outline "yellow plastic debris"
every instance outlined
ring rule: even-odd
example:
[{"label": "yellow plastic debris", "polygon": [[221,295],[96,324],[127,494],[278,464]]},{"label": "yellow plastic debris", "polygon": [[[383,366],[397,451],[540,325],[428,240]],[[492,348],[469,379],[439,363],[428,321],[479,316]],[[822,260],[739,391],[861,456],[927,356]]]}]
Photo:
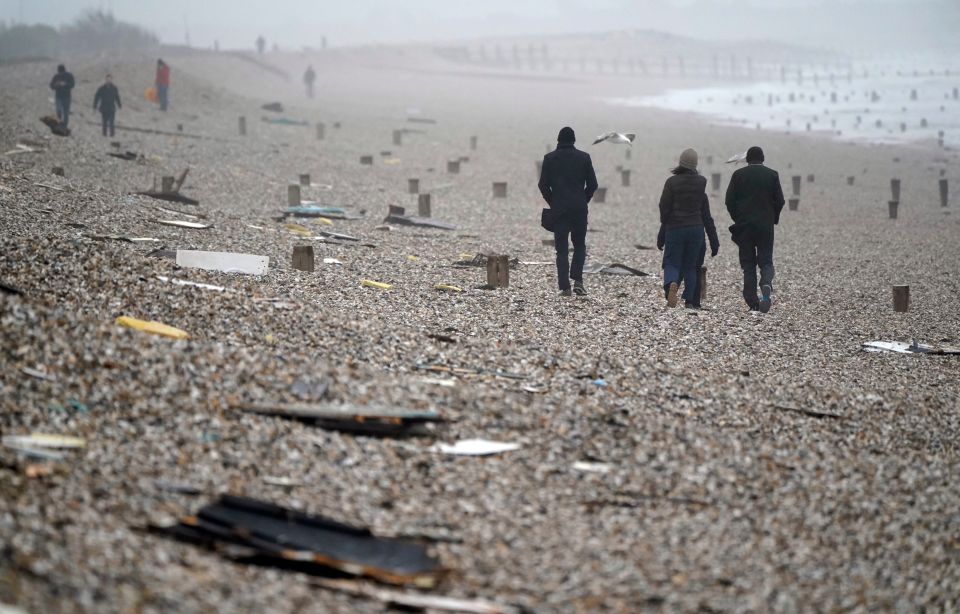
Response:
[{"label": "yellow plastic debris", "polygon": [[414,255],[408,255],[407,258],[410,261],[414,261],[418,260],[418,257]]},{"label": "yellow plastic debris", "polygon": [[31,433],[29,436],[17,438],[17,441],[34,447],[55,448],[84,448],[86,443],[83,438],[51,434],[37,433]]},{"label": "yellow plastic debris", "polygon": [[116,323],[122,326],[149,333],[169,337],[175,339],[189,339],[189,335],[186,331],[155,321],[146,321],[126,316],[121,316],[116,319]]},{"label": "yellow plastic debris", "polygon": [[384,164],[391,165],[397,165],[401,163],[401,160],[398,158],[392,158],[384,160]]},{"label": "yellow plastic debris", "polygon": [[393,286],[389,284],[364,279],[361,283],[363,286],[368,287],[385,290],[391,289]]},{"label": "yellow plastic debris", "polygon": [[332,226],[334,225],[333,221],[327,218],[323,217],[318,217],[314,219],[316,223],[321,225]]},{"label": "yellow plastic debris", "polygon": [[471,260],[474,256],[474,254],[461,252],[459,255],[459,259],[462,260]]},{"label": "yellow plastic debris", "polygon": [[463,289],[456,286],[445,284],[437,284],[434,288],[438,290],[456,293],[463,292]]},{"label": "yellow plastic debris", "polygon": [[285,229],[291,232],[300,236],[308,237],[312,236],[312,231],[308,228],[302,225],[293,223],[287,223],[283,225]]}]

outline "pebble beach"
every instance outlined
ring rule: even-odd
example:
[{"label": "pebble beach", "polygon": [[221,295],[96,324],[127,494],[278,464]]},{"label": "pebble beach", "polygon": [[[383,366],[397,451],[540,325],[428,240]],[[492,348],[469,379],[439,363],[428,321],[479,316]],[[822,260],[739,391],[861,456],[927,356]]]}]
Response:
[{"label": "pebble beach", "polygon": [[[563,74],[530,75],[452,65],[425,48],[410,46],[267,55],[266,62],[289,73],[289,79],[233,54],[178,51],[165,58],[173,71],[168,114],[143,99],[156,58],[67,63],[77,78],[70,138],[54,137],[37,118],[53,111],[48,83],[55,63],[0,65],[0,282],[16,290],[0,291],[0,436],[51,433],[82,438],[86,445],[47,465],[0,446],[0,602],[31,612],[379,612],[385,603],[317,586],[312,575],[231,561],[215,552],[146,531],[190,514],[221,493],[243,495],[369,528],[377,535],[424,540],[449,572],[431,594],[480,599],[534,612],[739,611],[955,611],[960,605],[960,356],[864,352],[863,343],[878,340],[960,346],[960,199],[941,207],[938,180],[960,189],[956,151],[932,141],[884,144],[716,125],[688,111],[606,104],[623,93],[626,77]],[[648,275],[586,275],[587,297],[558,296],[550,235],[540,228],[537,164],[565,124],[577,130],[577,146],[591,154],[606,200],[591,204],[587,264],[622,263]],[[721,174],[721,189],[709,195],[722,246],[709,267],[703,310],[667,309],[663,296],[657,200],[680,151],[697,148],[702,175]],[[784,210],[776,235],[774,302],[770,314],[749,313],[740,295],[741,276],[722,193],[734,168],[726,159],[759,144],[791,197],[791,176],[802,176],[798,210]],[[293,402],[438,411],[445,419],[429,437],[364,437],[237,410],[239,404]],[[245,275],[178,267],[169,254],[179,248],[269,256],[266,275]],[[92,94],[106,72],[111,72],[124,100],[115,138],[101,137]],[[431,196],[432,217],[457,226],[454,230],[383,224],[390,205],[418,212],[411,177]],[[290,185],[307,172],[302,200],[344,208],[352,219],[280,218]],[[508,287],[488,291],[483,267],[454,266],[481,253],[515,258]],[[481,458],[442,454],[433,445],[478,438],[517,444],[519,449]],[[200,201],[195,207],[136,194],[189,168],[180,193]],[[180,341],[119,326],[118,316],[161,322],[189,333]],[[636,77],[628,82],[630,96],[652,96],[683,84]],[[316,99],[305,99],[297,77],[309,60],[319,73]],[[633,147],[589,143],[608,130],[638,133]],[[315,271],[293,269],[293,248],[313,245]],[[893,285],[910,285],[910,311],[893,311]],[[898,220],[888,219],[891,178],[902,180]],[[507,198],[493,198],[492,182],[508,182]],[[210,228],[177,228],[157,221],[192,221]],[[275,100],[286,108],[278,115],[260,107]],[[189,483],[199,495],[162,487]],[[307,125],[269,123],[281,116]],[[107,156],[130,150],[135,161]]]}]

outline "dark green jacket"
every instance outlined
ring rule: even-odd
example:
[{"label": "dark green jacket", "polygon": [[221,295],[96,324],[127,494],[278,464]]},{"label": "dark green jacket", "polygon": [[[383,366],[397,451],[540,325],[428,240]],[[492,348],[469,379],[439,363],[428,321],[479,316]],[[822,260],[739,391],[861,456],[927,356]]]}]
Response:
[{"label": "dark green jacket", "polygon": [[725,202],[732,220],[739,225],[749,224],[767,226],[778,224],[784,203],[784,198],[778,173],[762,164],[751,164],[734,172],[727,189]]}]

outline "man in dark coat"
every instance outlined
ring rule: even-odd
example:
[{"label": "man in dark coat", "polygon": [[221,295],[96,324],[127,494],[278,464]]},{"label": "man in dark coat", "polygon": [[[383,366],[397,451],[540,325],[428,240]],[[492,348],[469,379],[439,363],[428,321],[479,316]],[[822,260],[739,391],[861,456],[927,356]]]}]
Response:
[{"label": "man in dark coat", "polygon": [[[588,204],[598,186],[590,155],[574,147],[576,133],[569,127],[565,127],[559,131],[557,148],[544,156],[538,188],[554,216],[554,232],[559,288],[563,296],[570,296],[575,292],[579,295],[586,295],[582,277],[586,254],[585,242],[588,222]],[[568,239],[572,241],[574,249],[571,263],[568,259]],[[571,278],[574,283],[573,292],[570,285]]]},{"label": "man in dark coat", "polygon": [[52,79],[50,83],[50,87],[55,93],[55,105],[57,117],[64,129],[68,128],[71,102],[71,92],[75,85],[75,80],[73,75],[64,68],[66,67],[62,64],[57,67],[57,72]]},{"label": "man in dark coat", "polygon": [[[739,258],[744,277],[743,296],[751,311],[768,312],[771,306],[772,284],[775,272],[773,263],[774,227],[779,221],[784,199],[778,173],[763,165],[764,155],[761,148],[754,146],[749,149],[746,158],[748,165],[738,170],[732,175],[726,194],[726,205],[734,224],[730,229],[734,242],[739,246]],[[757,270],[758,266],[760,270],[760,298],[757,294]]]},{"label": "man in dark coat", "polygon": [[115,118],[116,110],[122,107],[119,91],[112,81],[112,77],[109,73],[105,79],[105,83],[98,88],[95,94],[93,105],[94,110],[99,110],[102,118],[102,130],[103,136],[113,137],[115,132]]}]

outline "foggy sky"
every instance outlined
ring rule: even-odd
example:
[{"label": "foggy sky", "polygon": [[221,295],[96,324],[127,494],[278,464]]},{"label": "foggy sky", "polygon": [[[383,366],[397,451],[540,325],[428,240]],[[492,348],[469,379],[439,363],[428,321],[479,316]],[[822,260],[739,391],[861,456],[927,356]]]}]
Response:
[{"label": "foggy sky", "polygon": [[216,39],[223,48],[249,48],[259,33],[287,50],[319,45],[321,36],[326,35],[332,46],[377,43],[449,41],[468,38],[566,33],[645,28],[715,40],[766,39],[813,45],[854,52],[881,49],[958,48],[955,32],[960,25],[960,0],[483,0],[471,3],[449,0],[203,0],[0,0],[0,19],[7,21],[43,22],[58,26],[73,19],[85,8],[111,9],[118,18],[146,26],[167,43],[184,43],[188,34],[193,46],[210,47]]}]

